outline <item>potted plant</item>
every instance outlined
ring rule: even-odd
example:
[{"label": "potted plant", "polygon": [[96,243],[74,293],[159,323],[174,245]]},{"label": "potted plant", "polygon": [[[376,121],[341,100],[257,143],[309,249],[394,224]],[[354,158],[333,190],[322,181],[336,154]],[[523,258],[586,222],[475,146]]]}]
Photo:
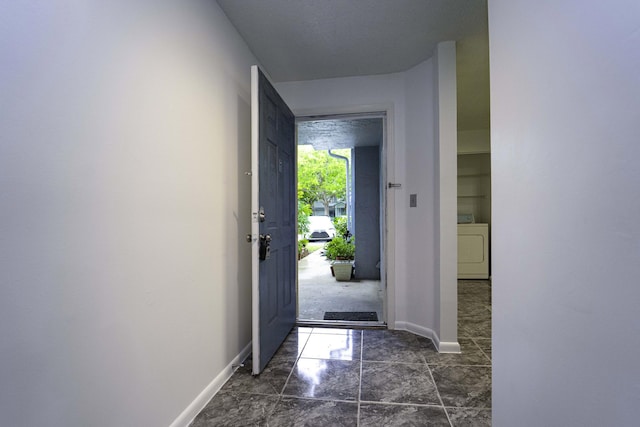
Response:
[{"label": "potted plant", "polygon": [[355,239],[352,237],[348,239],[344,237],[334,237],[325,247],[325,256],[332,261],[331,268],[334,275],[338,281],[347,281],[351,279],[354,267],[355,249]]},{"label": "potted plant", "polygon": [[307,247],[309,240],[307,239],[300,239],[302,240],[298,240],[298,260],[300,260],[305,257],[309,254],[309,251]]}]

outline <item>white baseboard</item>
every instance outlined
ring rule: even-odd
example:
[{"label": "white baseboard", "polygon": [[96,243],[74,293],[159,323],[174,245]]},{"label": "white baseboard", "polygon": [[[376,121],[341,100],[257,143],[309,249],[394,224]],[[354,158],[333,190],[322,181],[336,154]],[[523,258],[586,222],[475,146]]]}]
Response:
[{"label": "white baseboard", "polygon": [[460,346],[458,342],[444,342],[440,340],[436,332],[429,328],[414,324],[410,322],[396,321],[395,324],[395,329],[408,331],[420,336],[431,339],[439,353],[460,353]]},{"label": "white baseboard", "polygon": [[194,419],[222,387],[234,372],[233,366],[240,364],[251,353],[252,343],[250,342],[204,389],[186,409],[171,423],[170,427],[188,427]]},{"label": "white baseboard", "polygon": [[439,353],[461,353],[460,345],[457,341],[455,342],[447,342],[441,341],[439,344],[438,349]]}]

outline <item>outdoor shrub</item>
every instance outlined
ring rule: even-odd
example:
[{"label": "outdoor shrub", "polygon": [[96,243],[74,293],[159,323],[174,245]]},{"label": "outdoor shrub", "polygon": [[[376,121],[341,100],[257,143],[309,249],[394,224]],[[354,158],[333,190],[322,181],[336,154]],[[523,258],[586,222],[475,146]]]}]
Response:
[{"label": "outdoor shrub", "polygon": [[349,260],[353,260],[355,256],[355,239],[352,238],[349,242],[343,237],[336,237],[326,244],[325,249],[325,255],[328,259],[332,260],[341,259]]},{"label": "outdoor shrub", "polygon": [[308,216],[312,214],[311,208],[306,204],[304,204],[298,201],[298,234],[305,236],[309,231],[309,220]]},{"label": "outdoor shrub", "polygon": [[348,232],[347,227],[347,217],[345,216],[341,216],[339,217],[335,217],[333,220],[336,231],[336,236],[339,236],[346,237]]}]

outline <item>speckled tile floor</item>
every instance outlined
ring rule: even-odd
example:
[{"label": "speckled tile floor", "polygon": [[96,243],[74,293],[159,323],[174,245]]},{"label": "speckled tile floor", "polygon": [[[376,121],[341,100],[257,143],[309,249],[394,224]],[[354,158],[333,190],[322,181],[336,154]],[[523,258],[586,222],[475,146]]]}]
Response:
[{"label": "speckled tile floor", "polygon": [[313,328],[295,327],[261,375],[253,378],[249,361],[237,371],[195,419],[191,427],[228,426],[311,426],[316,427],[333,426],[491,426],[491,314],[490,285],[488,281],[459,281],[459,338],[462,354],[438,354],[430,340],[404,331]]}]

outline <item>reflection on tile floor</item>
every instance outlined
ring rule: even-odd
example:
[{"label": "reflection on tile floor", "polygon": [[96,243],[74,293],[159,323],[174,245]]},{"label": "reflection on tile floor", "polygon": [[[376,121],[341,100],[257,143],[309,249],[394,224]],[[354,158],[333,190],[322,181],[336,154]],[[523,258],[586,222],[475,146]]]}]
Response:
[{"label": "reflection on tile floor", "polygon": [[314,328],[295,328],[261,375],[251,376],[250,360],[236,372],[192,423],[192,427],[215,426],[440,426],[491,426],[491,290],[489,281],[459,281],[459,338],[462,354],[438,354],[431,340],[403,331]]}]

